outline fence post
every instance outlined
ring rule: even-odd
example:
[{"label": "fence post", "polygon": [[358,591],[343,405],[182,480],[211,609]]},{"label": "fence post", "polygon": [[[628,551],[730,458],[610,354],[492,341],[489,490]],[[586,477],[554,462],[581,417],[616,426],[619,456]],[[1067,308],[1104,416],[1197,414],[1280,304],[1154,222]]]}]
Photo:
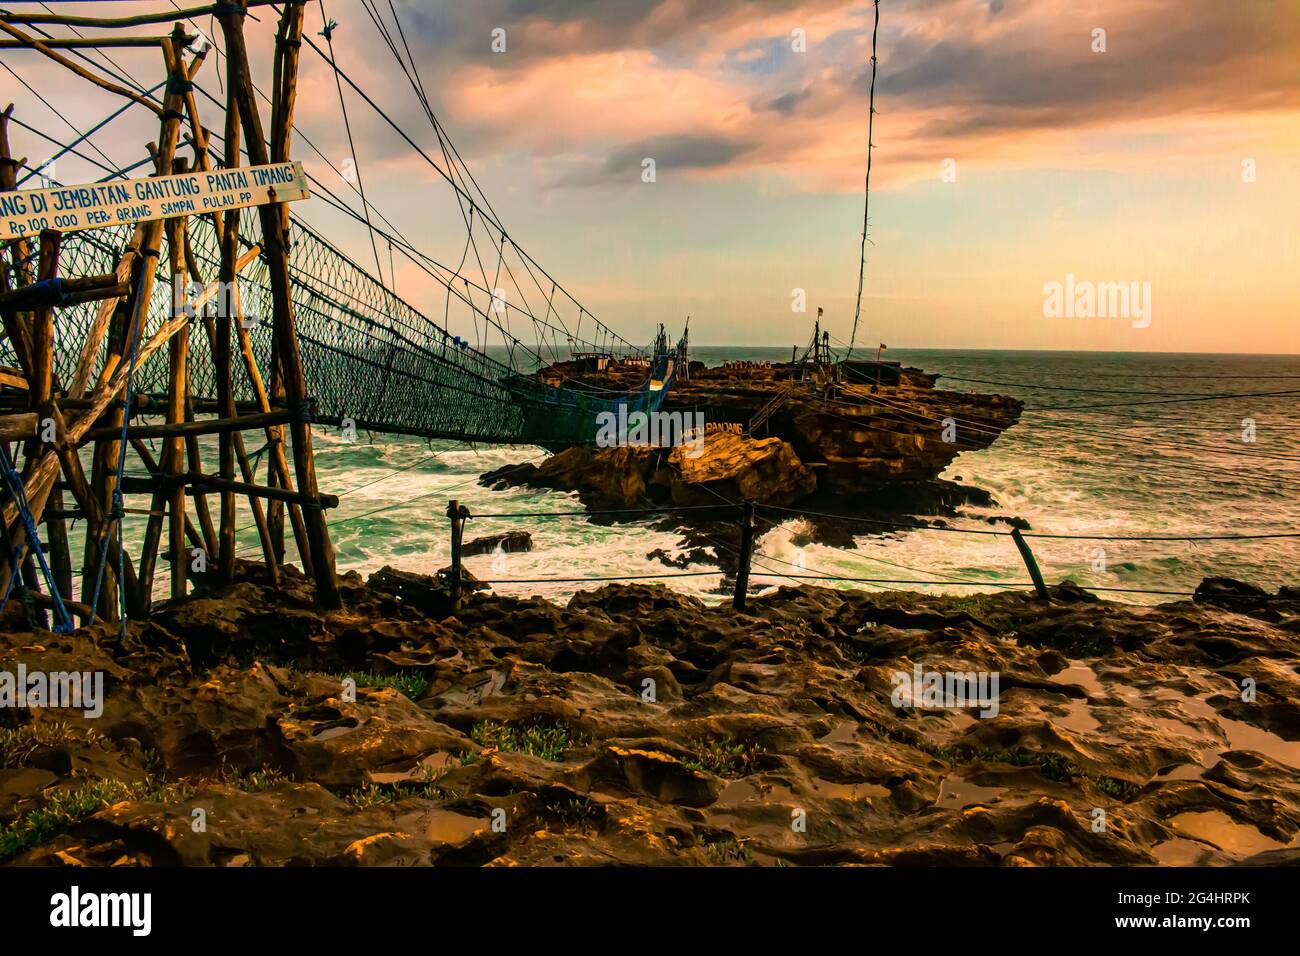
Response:
[{"label": "fence post", "polygon": [[461,550],[463,537],[464,523],[469,514],[468,509],[460,505],[458,499],[450,499],[446,513],[451,522],[451,567],[450,590],[451,607],[453,612],[459,609],[460,592],[462,577]]},{"label": "fence post", "polygon": [[738,611],[745,612],[753,544],[753,518],[754,508],[752,500],[745,500],[742,505],[742,514],[740,530],[740,550],[735,587],[733,594],[733,608]]},{"label": "fence post", "polygon": [[1049,598],[1049,593],[1032,551],[1018,528],[1012,528],[1011,535],[1026,565],[1038,596],[1042,598]]}]

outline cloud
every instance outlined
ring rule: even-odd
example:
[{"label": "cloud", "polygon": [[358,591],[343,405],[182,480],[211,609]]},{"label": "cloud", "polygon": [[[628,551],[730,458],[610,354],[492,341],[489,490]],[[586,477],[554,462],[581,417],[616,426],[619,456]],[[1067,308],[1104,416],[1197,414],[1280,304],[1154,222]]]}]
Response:
[{"label": "cloud", "polygon": [[791,91],[758,103],[753,107],[756,112],[769,111],[779,113],[786,116],[793,116],[800,105],[810,99],[813,90],[806,88],[801,90]]},{"label": "cloud", "polygon": [[586,187],[602,185],[627,185],[640,183],[645,160],[653,160],[656,176],[675,171],[705,171],[725,168],[736,159],[755,148],[754,143],[722,136],[682,133],[654,137],[619,147],[610,152],[602,162],[590,158],[570,159],[564,164],[568,170],[555,178],[548,184],[555,187]]},{"label": "cloud", "polygon": [[659,137],[635,143],[611,153],[605,167],[609,173],[619,173],[632,168],[639,168],[644,158],[653,158],[658,170],[685,169],[712,169],[726,164],[754,148],[754,144],[723,137],[706,135],[681,134]]},{"label": "cloud", "polygon": [[[814,188],[856,189],[864,150],[872,7],[857,0],[755,4],[746,0],[513,0],[473,5],[477,25],[448,62],[441,63],[443,107],[473,147],[498,154],[513,150],[570,154],[587,174],[600,157],[618,157],[657,137],[704,136],[746,147],[709,155],[712,161],[681,168],[704,176],[773,172]],[[882,11],[877,98],[877,147],[897,154],[1002,158],[1014,145],[1022,162],[1059,151],[1061,134],[1144,121],[1160,130],[1204,116],[1294,109],[1300,74],[1288,66],[1300,50],[1298,23],[1266,5],[1208,5],[1189,8],[1179,0],[1102,1],[1081,12],[1070,0],[1038,0],[1033,5],[963,0],[920,0],[890,4]],[[486,55],[488,25],[499,20],[512,35],[510,54]],[[1108,31],[1108,52],[1097,55],[1090,50],[1091,32],[1099,24]],[[807,32],[807,53],[793,52],[788,37],[796,26]],[[883,170],[882,179],[911,175],[909,167]]]}]

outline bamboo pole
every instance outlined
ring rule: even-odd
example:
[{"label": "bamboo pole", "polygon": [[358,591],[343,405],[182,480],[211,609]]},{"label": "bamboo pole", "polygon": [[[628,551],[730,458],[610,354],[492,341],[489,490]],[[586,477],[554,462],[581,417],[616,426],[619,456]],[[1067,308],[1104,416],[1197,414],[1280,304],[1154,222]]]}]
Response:
[{"label": "bamboo pole", "polygon": [[[282,204],[260,205],[259,211],[274,306],[274,340],[289,405],[298,415],[292,427],[294,463],[300,491],[306,501],[316,501],[318,494],[310,425],[307,419],[307,394],[296,334],[286,252],[286,234]],[[246,0],[238,0],[225,6],[218,15],[225,36],[228,61],[235,64],[235,89],[250,162],[261,166],[271,162],[256,102],[243,31]],[[334,568],[334,552],[323,513],[315,503],[302,509],[319,603],[326,608],[342,607]],[[300,2],[288,2],[282,16],[288,23],[286,43],[300,43],[304,10]],[[292,124],[291,103],[277,119],[277,131]],[[282,132],[275,137],[277,143],[288,142]]]},{"label": "bamboo pole", "polygon": [[115,279],[128,286],[128,291],[120,298],[103,300],[97,310],[68,390],[70,396],[76,398],[83,397],[93,372],[94,363],[105,335],[109,329],[112,318],[125,295],[129,295],[130,280],[144,241],[146,229],[145,224],[137,224],[131,242],[120,257],[115,272]]},{"label": "bamboo pole", "polygon": [[[130,370],[132,343],[138,341],[148,320],[148,310],[157,274],[157,257],[163,231],[163,221],[155,220],[142,224],[137,232],[140,242],[136,254],[122,257],[138,268],[134,296],[117,314],[119,334],[104,364],[95,398],[99,397],[104,380],[125,382]],[[179,136],[184,83],[180,83],[179,60],[169,40],[161,45],[165,68],[170,79],[163,103],[158,144],[150,149],[155,161],[154,175],[169,175]],[[97,450],[97,474],[100,497],[106,510],[113,507],[117,492],[116,472],[118,459],[123,452],[119,434],[110,435]],[[153,555],[141,551],[137,598],[147,611],[150,600]],[[146,359],[151,347],[157,348],[181,327],[173,318],[139,351],[136,358],[138,365]],[[75,427],[87,431],[97,422],[99,415],[94,401],[91,409],[80,417]],[[98,555],[88,553],[85,574],[86,588],[93,588],[92,576],[98,569]],[[124,412],[114,411],[111,424],[120,430]],[[111,532],[121,547],[121,521]],[[101,610],[112,617],[116,614],[112,607],[101,604]],[[101,308],[97,323],[105,313]]]},{"label": "bamboo pole", "polygon": [[[280,409],[265,413],[258,413],[230,418],[205,419],[192,421],[178,421],[127,427],[127,439],[147,439],[182,440],[189,435],[218,435],[224,432],[250,430],[290,422],[296,416],[291,410]],[[106,438],[112,435],[120,435],[120,431],[114,432],[108,428],[99,428],[86,432],[88,438]],[[186,323],[184,315],[174,319],[183,327]]]},{"label": "bamboo pole", "polygon": [[0,442],[24,441],[33,438],[38,434],[39,426],[39,418],[35,412],[25,412],[10,415],[0,416]]},{"label": "bamboo pole", "polygon": [[53,50],[38,38],[26,34],[11,25],[4,19],[0,19],[0,30],[21,41],[27,46],[38,51],[83,78],[108,91],[125,97],[149,109],[160,117],[164,116],[163,109],[146,97],[126,88],[102,78]]},{"label": "bamboo pole", "polygon": [[[54,24],[68,26],[99,28],[122,28],[170,22],[180,19],[188,19],[212,15],[220,11],[221,3],[211,3],[189,8],[177,7],[149,13],[110,18],[81,15],[65,15],[48,12],[5,12],[3,18],[11,23],[34,24]],[[282,0],[249,0],[248,7],[258,7],[280,2]]]},{"label": "bamboo pole", "polygon": [[[212,349],[217,378],[217,397],[222,416],[231,417],[235,415],[231,353],[232,308],[236,306],[238,271],[235,260],[238,244],[240,212],[232,209],[223,216],[213,216],[218,225],[220,248],[219,281],[228,283],[224,307],[219,309],[215,325]],[[235,519],[233,494],[227,492],[222,495],[219,560],[218,565],[220,580],[227,583],[233,581],[235,566]],[[227,167],[238,165],[240,136],[237,95],[231,90],[228,101],[225,134],[225,160]],[[263,549],[269,569],[278,574],[278,561],[270,531],[263,520],[258,522],[259,535],[263,535]],[[233,442],[224,435],[219,446],[220,474],[225,478],[231,477],[230,457],[233,451]],[[250,503],[260,512],[262,503],[250,497]],[[248,470],[245,466],[245,480],[249,480]],[[196,122],[196,114],[192,114],[192,122]]]},{"label": "bamboo pole", "polygon": [[[41,422],[53,419],[54,308],[44,303],[35,312],[33,318],[33,365],[29,396]],[[72,571],[66,521],[56,514],[46,518],[50,565],[54,584],[61,596],[70,596],[72,591]],[[37,279],[41,281],[53,280],[57,274],[62,233],[45,229],[40,236],[40,252]],[[63,510],[63,492],[56,488],[51,492],[50,503],[57,513]],[[28,460],[33,457],[40,437],[28,441]]]},{"label": "bamboo pole", "polygon": [[[106,275],[64,279],[60,291],[60,306],[68,306],[122,295],[130,291],[111,273]],[[44,297],[38,290],[31,287],[0,293],[0,309],[9,309],[20,311],[40,308]]]},{"label": "bamboo pole", "polygon": [[[194,506],[202,536],[204,554],[213,559],[218,553],[219,544],[210,508],[206,494],[194,495]],[[185,460],[191,473],[203,474],[201,451],[198,436],[194,434],[186,434],[183,438],[185,449]],[[185,395],[183,404],[184,412],[184,421],[191,424],[196,422],[193,403],[191,378],[187,372]],[[223,432],[219,436],[224,440],[230,434]]]},{"label": "bamboo pole", "polygon": [[[205,488],[221,490],[227,489],[254,497],[281,501],[304,500],[302,493],[245,482],[222,479],[213,475],[197,473],[186,473],[166,475],[159,471],[147,478],[127,477],[125,486],[132,491],[157,492],[160,488],[164,494],[171,494],[175,489],[190,485],[186,493],[193,496],[202,493],[199,489]],[[331,509],[338,506],[338,496],[322,494],[317,496],[322,508]],[[198,532],[192,532],[196,541]]]},{"label": "bamboo pole", "polygon": [[[92,461],[91,487],[97,506],[106,519],[94,535],[88,533],[84,550],[82,599],[89,603],[97,583],[90,575],[98,573],[101,551],[120,541],[120,528],[112,525],[106,517],[112,513],[119,443],[118,439],[124,419],[131,411],[123,401],[108,411],[108,424],[113,436],[105,440],[95,439]],[[122,360],[130,317],[126,300],[119,300],[111,311],[111,317],[106,325],[98,330],[93,325],[76,373],[78,381],[74,383],[74,392],[79,396],[84,394],[98,349],[98,339],[107,336],[104,370],[116,367]],[[117,569],[104,557],[104,574],[97,613],[110,622],[117,621]],[[138,226],[135,235],[137,249],[144,247],[148,230]],[[102,307],[95,320],[97,327],[104,313]],[[136,262],[134,250],[128,250],[127,254]]]},{"label": "bamboo pole", "polygon": [[[234,312],[228,317],[233,324],[246,374],[262,411],[270,411],[272,404],[258,367],[244,319],[241,291],[236,283],[226,305]],[[227,87],[228,93],[224,139],[226,167],[232,168],[240,164],[241,125],[239,100],[237,90],[239,71],[238,64],[227,57]],[[268,483],[291,489],[282,426],[273,426],[266,430]],[[272,545],[268,567],[277,572],[284,559],[284,504],[277,501],[268,502],[267,531]],[[304,573],[311,576],[312,570],[305,528],[298,507],[291,504],[290,509],[295,537]],[[238,229],[239,212],[233,210],[226,213],[226,231]],[[245,480],[252,480],[252,469],[246,469]],[[223,270],[223,275],[229,275],[229,270]]]},{"label": "bamboo pole", "polygon": [[[173,598],[182,597],[186,591],[185,534],[186,517],[184,487],[178,484],[167,493],[160,487],[154,492],[141,553],[141,581],[147,604],[150,600],[158,547],[162,531],[163,506],[168,519],[168,547],[171,558],[170,593]],[[184,399],[187,379],[189,319],[185,306],[178,303],[179,296],[173,295],[172,319],[186,319],[185,326],[169,340],[169,362],[167,424],[171,426],[185,425]],[[173,290],[188,286],[188,277],[182,253],[184,218],[167,220],[169,268]],[[171,432],[165,440],[161,460],[161,469],[164,477],[181,474],[185,447],[184,433]]]},{"label": "bamboo pole", "polygon": [[[210,353],[213,357],[219,398],[216,403],[217,414],[228,419],[237,418],[237,405],[234,400],[229,335],[231,319],[232,294],[228,285],[226,298],[217,300],[220,307],[216,321],[205,309],[203,321]],[[235,529],[234,494],[222,493],[221,500],[221,524],[217,539],[218,570],[221,580],[226,583],[233,581],[235,562]],[[279,567],[261,499],[250,494],[248,500],[262,547],[270,584],[275,587],[280,582]],[[242,433],[237,430],[218,432],[222,443],[229,437],[231,450],[238,462],[244,482],[253,483],[254,473],[248,457]],[[191,246],[187,241],[186,256],[192,274],[199,275],[200,268]],[[224,456],[217,470],[224,479],[233,477]],[[221,233],[237,244],[238,234],[236,226]],[[224,347],[220,344],[219,324],[224,316],[226,337]],[[236,275],[242,260],[235,260]],[[214,215],[214,220],[220,222],[222,217]],[[223,239],[222,256],[226,256]]]},{"label": "bamboo pole", "polygon": [[[285,394],[280,384],[274,341],[272,345],[272,385],[269,393],[258,366],[249,334],[244,322],[242,295],[236,285],[232,304],[235,312],[232,318],[244,368],[262,410],[269,411],[277,399],[283,400]],[[228,97],[226,114],[224,162],[231,169],[240,164],[241,123],[238,92],[239,65],[227,57],[227,81]],[[268,484],[293,490],[285,448],[283,427],[276,426],[267,429],[266,438],[268,469]],[[273,543],[273,556],[276,564],[282,564],[285,556],[284,533],[285,504],[274,500],[268,503],[267,518],[268,531]],[[303,572],[310,577],[314,572],[306,528],[298,504],[289,504],[288,512]],[[227,228],[237,228],[239,212],[231,211],[226,214]],[[284,24],[277,31],[277,40],[283,36]],[[276,64],[283,63],[282,56],[277,54]],[[277,52],[284,44],[277,42]]]},{"label": "bamboo pole", "polygon": [[[5,330],[21,367],[29,373],[32,367],[30,334],[25,324],[19,319],[16,310],[6,308],[1,310]],[[12,159],[8,138],[8,121],[13,111],[11,103],[0,115],[0,193],[17,189],[15,169],[20,160]],[[33,271],[28,256],[30,243],[25,239],[20,239],[10,245],[13,267],[12,281],[19,288],[32,284]]]},{"label": "bamboo pole", "polygon": [[[2,308],[0,312],[0,319],[28,386],[29,395],[32,367],[30,335],[26,325],[15,308]],[[28,256],[28,243],[24,238],[9,245],[14,264],[12,273],[7,263],[0,261],[0,291],[8,292],[11,280],[20,287],[30,285],[32,272]],[[20,161],[12,158],[8,140],[8,121],[14,109],[11,103],[0,115],[0,191],[11,191],[17,188],[15,170]],[[7,518],[0,527],[5,545],[0,556],[0,576],[7,583],[12,575],[11,554],[11,530]]]},{"label": "bamboo pole", "polygon": [[127,36],[125,37],[47,37],[23,39],[0,39],[0,49],[36,49],[38,45],[45,50],[100,48],[146,48],[156,46],[161,38],[149,36]]}]

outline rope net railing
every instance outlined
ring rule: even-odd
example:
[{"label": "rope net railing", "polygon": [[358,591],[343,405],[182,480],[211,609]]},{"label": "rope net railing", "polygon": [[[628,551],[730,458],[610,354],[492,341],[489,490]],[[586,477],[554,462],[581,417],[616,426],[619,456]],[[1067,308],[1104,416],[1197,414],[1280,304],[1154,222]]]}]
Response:
[{"label": "rope net railing", "polygon": [[[482,351],[413,308],[304,223],[294,220],[291,226],[290,275],[299,348],[317,423],[337,425],[349,421],[358,429],[473,442],[561,445],[593,443],[602,412],[655,411],[668,391],[673,372],[671,352],[659,349],[651,362],[646,388],[621,395],[550,386]],[[265,263],[260,256],[247,264],[236,285],[242,320],[258,368],[269,378],[272,363],[271,290]],[[129,226],[67,235],[59,267],[67,276],[111,273],[132,235]],[[60,381],[69,381],[98,306],[94,302],[59,309],[54,345],[54,372]],[[217,236],[209,218],[192,216],[187,238],[201,276],[190,276],[191,294],[217,278],[220,258]],[[188,373],[195,400],[217,399],[217,372],[207,337],[196,320],[191,333]],[[188,290],[176,290],[162,255],[142,335],[157,331]],[[136,393],[160,399],[168,392],[168,362],[164,351],[151,356],[137,371]],[[255,209],[242,211],[239,234],[246,249],[256,245],[260,233]],[[236,402],[252,402],[257,398],[250,376],[236,372],[232,385]],[[229,294],[218,292],[195,318],[234,308]],[[16,364],[9,342],[0,342],[0,363]],[[486,312],[491,303],[480,306],[467,294],[461,299],[471,308]],[[664,384],[649,389],[650,378]]]}]

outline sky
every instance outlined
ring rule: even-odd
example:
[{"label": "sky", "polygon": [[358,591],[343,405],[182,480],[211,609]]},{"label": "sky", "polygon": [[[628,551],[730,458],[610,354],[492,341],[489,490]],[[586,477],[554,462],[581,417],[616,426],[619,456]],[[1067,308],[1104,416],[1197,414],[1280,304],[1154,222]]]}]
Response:
[{"label": "sky", "polygon": [[[1300,0],[881,0],[868,245],[858,342],[874,347],[1300,353]],[[634,342],[647,342],[660,321],[675,335],[688,315],[694,343],[787,346],[808,341],[817,307],[837,340],[852,336],[863,213],[873,6],[863,0],[478,0],[474,3],[377,0],[396,43],[395,9],[430,105],[516,243],[592,313]],[[346,112],[367,197],[412,244],[443,262],[458,262],[466,245],[463,219],[440,173],[345,86]],[[361,0],[325,0],[337,62],[435,162],[442,162],[437,136]],[[29,123],[64,140],[101,119],[121,102],[30,51],[3,50],[0,59],[42,92],[53,111],[0,69],[0,97]],[[350,154],[333,73],[325,59],[305,47],[296,117],[300,133],[324,154],[296,148],[309,171],[345,196]],[[293,209],[426,314],[442,316],[445,294],[422,269],[381,245],[378,266],[365,230],[313,197]],[[135,162],[158,131],[153,115],[135,107],[95,138],[116,165]],[[248,26],[257,82],[269,85],[273,11],[262,7]],[[118,50],[112,59],[139,82],[162,79],[156,51]],[[39,161],[52,148],[24,130],[13,129],[14,151]],[[168,6],[152,1],[61,6],[122,14]],[[104,173],[65,156],[58,177],[68,183]],[[306,33],[322,46],[322,6],[307,6]],[[198,81],[220,96],[219,70],[207,64]],[[1073,308],[1052,309],[1052,289],[1069,289]],[[470,317],[452,314],[451,326],[468,332]],[[193,25],[220,41],[206,17]],[[536,286],[529,308],[546,307]]]}]

